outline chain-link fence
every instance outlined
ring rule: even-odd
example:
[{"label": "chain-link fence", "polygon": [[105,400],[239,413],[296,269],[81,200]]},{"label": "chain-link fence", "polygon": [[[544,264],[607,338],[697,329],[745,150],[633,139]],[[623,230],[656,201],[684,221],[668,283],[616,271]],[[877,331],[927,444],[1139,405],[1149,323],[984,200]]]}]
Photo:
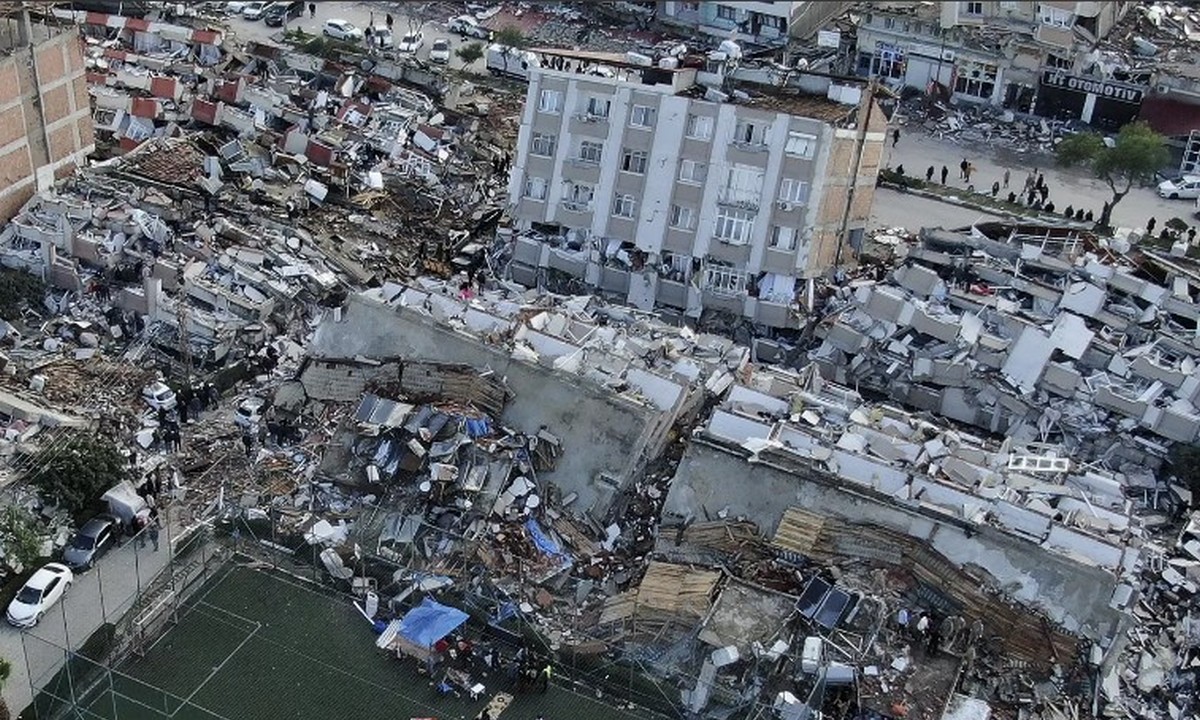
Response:
[{"label": "chain-link fence", "polygon": [[[130,678],[124,678],[108,670],[124,658],[144,652],[181,613],[188,593],[205,582],[228,551],[212,542],[211,532],[201,526],[172,543],[168,529],[155,542],[147,533],[125,540],[92,568],[76,575],[61,601],[49,609],[36,626],[21,635],[23,662],[15,664],[27,673],[27,678],[12,678],[9,682],[26,682],[33,700],[31,712],[23,716],[41,719],[60,718],[67,711],[97,718],[146,717],[145,708],[172,707],[169,695]],[[99,709],[107,705],[123,712]],[[118,702],[116,696],[128,696]]]}]

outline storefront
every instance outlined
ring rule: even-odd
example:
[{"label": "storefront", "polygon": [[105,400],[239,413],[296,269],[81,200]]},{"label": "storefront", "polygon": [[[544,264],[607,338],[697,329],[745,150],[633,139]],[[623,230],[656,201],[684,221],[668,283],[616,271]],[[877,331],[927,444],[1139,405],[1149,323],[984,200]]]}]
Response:
[{"label": "storefront", "polygon": [[1104,130],[1115,130],[1136,119],[1147,88],[1143,86],[1109,80],[1071,75],[1059,71],[1047,70],[1042,73],[1035,109],[1036,113],[1044,117],[1067,120],[1075,119]]}]

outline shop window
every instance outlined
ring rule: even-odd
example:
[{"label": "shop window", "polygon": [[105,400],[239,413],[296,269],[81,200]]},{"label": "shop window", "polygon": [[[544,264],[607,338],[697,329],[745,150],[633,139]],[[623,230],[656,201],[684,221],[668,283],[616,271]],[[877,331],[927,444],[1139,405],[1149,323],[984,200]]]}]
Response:
[{"label": "shop window", "polygon": [[873,76],[901,79],[905,74],[905,58],[904,53],[894,46],[886,43],[877,42],[874,53],[870,58],[869,72]]},{"label": "shop window", "polygon": [[1071,59],[1062,57],[1052,53],[1048,53],[1046,63],[1047,67],[1065,70],[1071,70],[1073,66]]},{"label": "shop window", "polygon": [[990,99],[993,95],[998,73],[998,69],[996,65],[981,63],[964,63],[957,68],[957,74],[955,82],[955,92],[960,94],[983,99]]}]

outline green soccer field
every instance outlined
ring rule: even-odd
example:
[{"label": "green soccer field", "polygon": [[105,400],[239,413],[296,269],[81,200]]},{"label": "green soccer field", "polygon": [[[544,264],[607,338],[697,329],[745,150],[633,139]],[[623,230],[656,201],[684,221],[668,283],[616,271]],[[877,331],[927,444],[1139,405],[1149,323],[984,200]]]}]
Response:
[{"label": "green soccer field", "polygon": [[[265,720],[321,718],[438,718],[474,718],[495,693],[509,690],[499,675],[480,679],[488,688],[479,700],[439,695],[411,660],[403,662],[375,647],[372,629],[347,599],[330,597],[276,574],[237,566],[209,583],[189,604],[189,609],[145,654],[114,672],[111,690],[105,683],[93,691],[80,715],[97,720],[159,720],[165,716],[181,720]],[[627,713],[567,689],[553,686],[546,694],[518,694],[501,717],[507,720],[531,720],[541,714],[551,720],[630,720],[645,716]]]}]

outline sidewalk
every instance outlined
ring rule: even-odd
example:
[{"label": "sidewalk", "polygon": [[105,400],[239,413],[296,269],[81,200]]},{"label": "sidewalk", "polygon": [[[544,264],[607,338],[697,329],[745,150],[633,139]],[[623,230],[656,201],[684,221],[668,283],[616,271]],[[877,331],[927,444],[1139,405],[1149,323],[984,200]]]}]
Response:
[{"label": "sidewalk", "polygon": [[[915,122],[900,127],[901,135],[898,145],[893,149],[890,130],[884,155],[884,166],[894,168],[902,164],[907,175],[924,179],[927,167],[934,165],[934,182],[939,180],[941,167],[945,165],[949,171],[946,184],[965,190],[967,183],[959,178],[959,165],[964,157],[976,167],[971,179],[977,191],[990,193],[992,182],[1001,181],[1005,168],[1010,170],[1010,189],[999,192],[1002,198],[1010,191],[1020,193],[1027,175],[1035,169],[1042,173],[1050,190],[1049,199],[1060,213],[1069,206],[1092,211],[1098,219],[1104,202],[1113,196],[1107,184],[1090,176],[1082,168],[1059,168],[1051,155],[1019,154],[1005,148],[960,144],[950,139],[938,139],[927,134]],[[1169,218],[1178,217],[1191,224],[1200,225],[1194,215],[1196,208],[1193,200],[1167,200],[1159,198],[1153,188],[1143,188],[1135,186],[1113,211],[1113,224],[1118,227],[1143,227],[1150,217],[1155,217],[1160,228]]]},{"label": "sidewalk", "polygon": [[167,566],[172,555],[172,539],[178,527],[176,523],[166,522],[168,529],[161,534],[159,551],[155,552],[149,539],[142,548],[132,538],[107,553],[93,569],[77,575],[62,601],[50,610],[39,625],[29,630],[21,631],[4,623],[0,629],[0,655],[12,662],[12,673],[4,687],[4,697],[14,717],[32,703],[34,694],[30,686],[47,682],[61,667],[67,658],[59,648],[77,649],[105,623],[117,623],[132,606],[139,595]]}]

